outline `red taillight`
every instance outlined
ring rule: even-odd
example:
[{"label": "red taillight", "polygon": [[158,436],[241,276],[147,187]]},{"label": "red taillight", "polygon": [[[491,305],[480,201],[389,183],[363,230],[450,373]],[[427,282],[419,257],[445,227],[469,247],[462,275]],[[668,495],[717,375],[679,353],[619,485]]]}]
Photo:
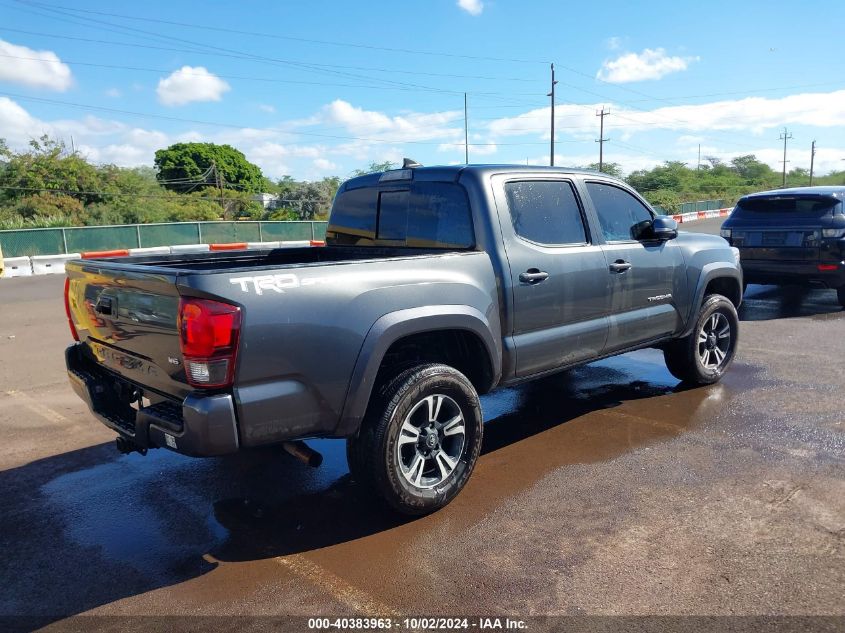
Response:
[{"label": "red taillight", "polygon": [[212,300],[184,297],[180,300],[178,324],[181,350],[184,360],[187,379],[192,386],[201,387],[229,387],[233,382],[241,320],[241,311],[239,307]]},{"label": "red taillight", "polygon": [[839,268],[837,264],[818,264],[817,269],[821,272],[835,271]]},{"label": "red taillight", "polygon": [[66,277],[64,288],[64,304],[69,327],[72,335],[75,341],[80,341],[71,313],[69,296],[70,280]]}]

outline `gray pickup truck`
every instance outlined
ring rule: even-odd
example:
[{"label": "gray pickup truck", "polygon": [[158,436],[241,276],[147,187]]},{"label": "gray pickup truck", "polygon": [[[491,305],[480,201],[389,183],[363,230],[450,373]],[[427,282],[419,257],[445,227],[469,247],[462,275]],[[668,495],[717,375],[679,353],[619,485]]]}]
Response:
[{"label": "gray pickup truck", "polygon": [[692,384],[714,383],[724,374],[735,354],[743,280],[737,252],[720,237],[680,232],[672,219],[656,215],[645,201],[623,182],[599,173],[559,168],[503,166],[414,167],[357,177],[344,183],[335,197],[323,247],[86,260],[69,262],[65,296],[69,325],[77,342],[65,351],[71,386],[104,424],[118,433],[117,445],[123,452],[159,447],[194,456],[219,455],[274,443],[305,451],[300,439],[345,437],[351,475],[401,513],[424,514],[446,505],[466,484],[481,450],[483,426],[479,394],[645,346],[662,349],[671,374]]}]

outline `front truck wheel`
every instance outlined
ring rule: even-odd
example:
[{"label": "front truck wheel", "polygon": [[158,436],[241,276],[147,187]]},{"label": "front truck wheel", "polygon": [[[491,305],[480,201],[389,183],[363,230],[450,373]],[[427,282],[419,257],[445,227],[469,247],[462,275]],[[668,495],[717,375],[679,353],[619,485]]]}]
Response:
[{"label": "front truck wheel", "polygon": [[725,296],[714,294],[706,297],[697,315],[695,325],[690,335],[672,342],[664,350],[664,356],[667,367],[673,376],[685,382],[702,385],[715,383],[720,379],[733,360],[738,340],[738,316],[734,305]]},{"label": "front truck wheel", "polygon": [[423,515],[444,507],[459,493],[469,479],[481,449],[483,429],[483,419],[478,395],[469,380],[454,368],[440,364],[424,364],[402,371],[374,394],[359,435],[347,440],[347,456],[352,477],[362,485],[375,491],[396,511],[409,515]]}]

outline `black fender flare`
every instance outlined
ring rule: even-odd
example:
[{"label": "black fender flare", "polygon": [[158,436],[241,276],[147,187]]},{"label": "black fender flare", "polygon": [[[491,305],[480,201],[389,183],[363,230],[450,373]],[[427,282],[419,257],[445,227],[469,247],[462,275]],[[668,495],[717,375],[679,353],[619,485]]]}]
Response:
[{"label": "black fender flare", "polygon": [[366,412],[379,368],[386,353],[392,344],[409,335],[442,330],[464,330],[474,334],[482,341],[491,365],[493,386],[498,383],[501,375],[502,350],[499,334],[494,333],[485,315],[475,308],[465,305],[437,305],[400,310],[383,315],[372,325],[361,347],[354,367],[345,399],[340,420],[334,435],[342,437],[356,434]]},{"label": "black fender flare", "polygon": [[703,266],[701,274],[698,279],[698,283],[696,287],[684,330],[680,336],[683,337],[687,336],[691,333],[696,321],[696,317],[704,301],[705,292],[710,282],[716,279],[727,278],[733,280],[737,285],[738,294],[741,303],[743,284],[743,278],[741,269],[726,262],[713,262]]}]

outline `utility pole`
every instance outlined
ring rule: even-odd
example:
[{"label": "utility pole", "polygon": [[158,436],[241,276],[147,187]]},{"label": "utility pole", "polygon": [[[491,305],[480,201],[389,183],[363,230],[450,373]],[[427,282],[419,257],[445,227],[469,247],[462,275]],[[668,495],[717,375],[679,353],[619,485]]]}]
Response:
[{"label": "utility pole", "polygon": [[604,107],[602,107],[601,111],[596,113],[596,116],[600,117],[600,138],[595,141],[599,143],[600,154],[599,155],[599,172],[603,171],[603,144],[609,140],[609,139],[604,138],[603,133],[604,121],[604,117],[610,113],[609,111],[605,111]]},{"label": "utility pole", "polygon": [[697,171],[700,171],[701,159],[701,146],[699,142],[698,147],[698,154],[697,167]]},{"label": "utility pole", "polygon": [[786,183],[786,167],[788,162],[786,158],[787,148],[787,141],[793,138],[792,134],[788,132],[787,128],[785,126],[783,133],[779,136],[779,140],[783,140],[784,144],[783,160],[782,181],[782,186],[785,187]]},{"label": "utility pole", "polygon": [[546,96],[549,96],[551,100],[551,122],[550,159],[550,166],[554,166],[555,124],[555,85],[558,83],[555,79],[554,63],[551,63],[551,92]]},{"label": "utility pole", "polygon": [[813,186],[814,166],[814,158],[816,151],[816,142],[817,141],[813,140],[811,146],[811,157],[809,179],[809,186]]},{"label": "utility pole", "polygon": [[215,159],[212,162],[212,168],[214,172],[215,184],[218,189],[219,195],[219,199],[220,205],[223,211],[225,217],[225,202],[223,192],[222,178],[219,171]]},{"label": "utility pole", "polygon": [[468,128],[467,105],[467,94],[465,91],[464,96],[464,108],[465,130],[465,164],[469,164],[468,155]]}]

